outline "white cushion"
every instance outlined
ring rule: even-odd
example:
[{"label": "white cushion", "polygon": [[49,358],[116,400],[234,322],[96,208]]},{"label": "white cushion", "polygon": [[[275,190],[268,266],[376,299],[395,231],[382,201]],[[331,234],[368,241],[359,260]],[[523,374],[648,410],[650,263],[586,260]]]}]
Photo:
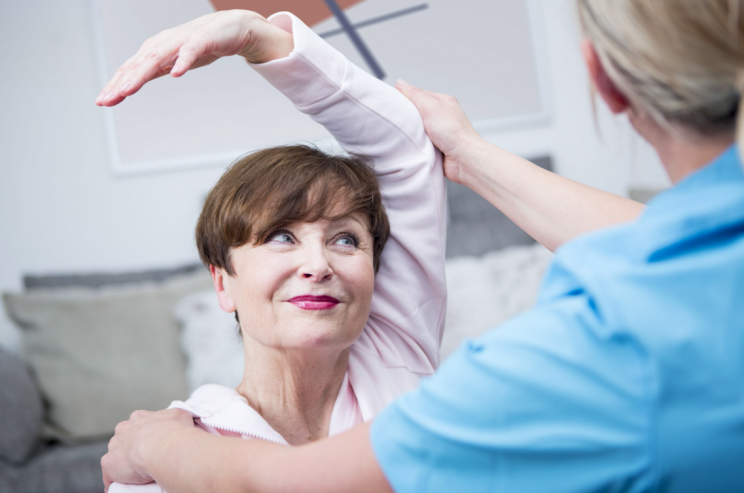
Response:
[{"label": "white cushion", "polygon": [[181,345],[187,360],[186,378],[190,393],[205,384],[214,383],[233,388],[239,384],[243,376],[244,360],[242,342],[239,336],[237,322],[233,314],[225,312],[219,307],[217,296],[214,290],[205,290],[186,297],[179,302],[174,311],[175,316],[182,326]]},{"label": "white cushion", "polygon": [[535,301],[546,269],[554,255],[539,244],[525,246],[516,246],[489,253],[481,257],[463,257],[451,259],[446,262],[446,270],[448,293],[448,303],[445,329],[441,349],[442,360],[455,351],[463,339],[476,337],[511,317],[531,307]]}]

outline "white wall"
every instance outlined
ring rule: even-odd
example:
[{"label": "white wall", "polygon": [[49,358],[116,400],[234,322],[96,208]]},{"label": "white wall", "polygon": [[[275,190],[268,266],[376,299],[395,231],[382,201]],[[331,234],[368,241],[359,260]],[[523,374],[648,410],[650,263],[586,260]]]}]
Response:
[{"label": "white wall", "polygon": [[[103,270],[112,271],[177,265],[198,259],[191,234],[204,196],[222,172],[214,168],[115,179],[109,168],[103,129],[103,111],[92,103],[99,91],[87,0],[27,0],[23,2],[4,2],[0,8],[0,60],[3,76],[0,80],[0,150],[0,291],[20,290],[22,273],[59,273]],[[547,126],[486,135],[492,142],[524,156],[553,155],[558,173],[596,187],[624,195],[629,186],[658,187],[666,185],[660,166],[647,146],[641,144],[624,120],[611,117],[601,108],[598,115],[602,137],[596,132],[587,80],[578,51],[578,36],[571,3],[563,0],[542,0],[554,116]],[[16,348],[18,335],[3,313],[0,317],[0,345]]]}]

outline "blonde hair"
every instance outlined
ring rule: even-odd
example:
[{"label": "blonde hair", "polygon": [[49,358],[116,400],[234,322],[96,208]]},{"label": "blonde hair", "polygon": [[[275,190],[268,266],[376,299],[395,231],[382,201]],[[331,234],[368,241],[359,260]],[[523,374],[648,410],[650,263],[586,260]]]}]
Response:
[{"label": "blonde hair", "polygon": [[[744,82],[744,0],[577,0],[582,27],[586,36],[591,40],[607,74],[634,107],[645,111],[664,127],[679,124],[705,135],[713,135],[731,131],[736,128]],[[740,152],[744,147],[744,125],[739,123],[737,133]]]}]

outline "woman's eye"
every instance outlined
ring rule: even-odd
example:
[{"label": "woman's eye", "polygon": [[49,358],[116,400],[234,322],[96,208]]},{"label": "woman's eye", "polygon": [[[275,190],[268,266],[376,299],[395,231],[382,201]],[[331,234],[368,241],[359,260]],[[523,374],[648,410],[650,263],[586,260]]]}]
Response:
[{"label": "woman's eye", "polygon": [[269,241],[273,242],[284,243],[290,243],[294,242],[290,234],[286,233],[279,233],[272,236],[271,236]]},{"label": "woman's eye", "polygon": [[337,237],[336,243],[343,246],[347,246],[356,247],[359,242],[355,236],[348,234]]}]

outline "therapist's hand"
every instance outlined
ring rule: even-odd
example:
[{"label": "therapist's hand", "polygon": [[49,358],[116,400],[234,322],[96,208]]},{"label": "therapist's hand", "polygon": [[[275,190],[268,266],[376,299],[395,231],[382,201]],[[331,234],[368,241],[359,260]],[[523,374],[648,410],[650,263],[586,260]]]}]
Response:
[{"label": "therapist's hand", "polygon": [[107,453],[101,459],[104,486],[107,492],[112,482],[131,484],[145,484],[154,481],[147,471],[147,456],[157,453],[158,446],[167,448],[169,436],[194,428],[193,418],[189,413],[180,409],[171,409],[157,412],[143,411],[136,411],[131,415],[129,420],[119,423],[116,428],[114,437],[110,440]]},{"label": "therapist's hand", "polygon": [[95,101],[98,106],[114,106],[138,91],[147,82],[167,74],[178,78],[189,70],[207,65],[224,56],[240,55],[252,63],[262,63],[287,56],[293,49],[293,39],[292,34],[253,12],[242,10],[231,10],[212,13],[174,28],[166,30],[147,40],[136,54],[120,67]]},{"label": "therapist's hand", "polygon": [[421,114],[427,134],[433,143],[444,155],[444,174],[451,181],[467,185],[466,180],[470,169],[481,157],[488,145],[477,133],[457,101],[455,97],[423,90],[400,80],[396,84],[397,89],[413,102]]}]

